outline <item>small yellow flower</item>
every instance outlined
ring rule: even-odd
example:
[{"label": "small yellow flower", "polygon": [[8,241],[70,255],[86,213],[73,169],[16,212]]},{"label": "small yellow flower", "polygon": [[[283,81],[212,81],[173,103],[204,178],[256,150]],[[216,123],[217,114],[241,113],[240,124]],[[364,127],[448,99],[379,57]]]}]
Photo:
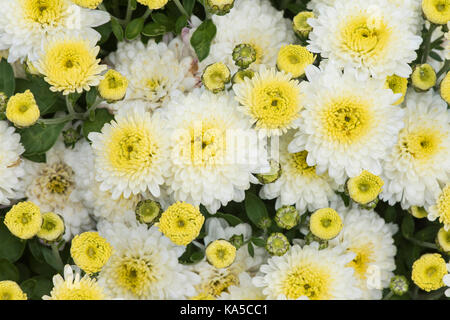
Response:
[{"label": "small yellow flower", "polygon": [[33,237],[38,233],[41,228],[43,219],[40,210],[38,206],[31,202],[22,202],[13,206],[6,215],[4,221],[5,224],[12,234],[19,238],[24,239],[29,239]]},{"label": "small yellow flower", "polygon": [[208,245],[205,252],[208,262],[217,268],[226,268],[230,266],[235,260],[236,256],[236,248],[229,242],[225,240],[215,240]]},{"label": "small yellow flower", "polygon": [[0,300],[27,300],[27,296],[16,282],[8,280],[4,280],[6,281],[0,281]]},{"label": "small yellow flower", "polygon": [[99,272],[109,259],[112,253],[112,247],[107,241],[96,232],[85,232],[79,235],[78,235],[73,238],[70,252],[75,264],[88,274],[91,274]]},{"label": "small yellow flower", "polygon": [[422,0],[422,7],[425,17],[431,22],[437,24],[446,24],[450,19],[450,0]]},{"label": "small yellow flower", "polygon": [[413,206],[412,206],[409,211],[415,218],[421,219],[427,217],[428,213],[427,212],[423,207]]},{"label": "small yellow flower", "polygon": [[316,211],[311,215],[310,222],[310,229],[313,235],[321,239],[325,240],[329,240],[335,238],[339,234],[342,229],[343,225],[341,218],[337,212],[331,208],[323,208]]},{"label": "small yellow flower", "polygon": [[305,11],[302,12],[300,12],[294,17],[293,22],[293,29],[301,38],[306,39],[311,31],[312,31],[312,27],[306,21],[310,18],[314,18],[315,16],[313,12]]},{"label": "small yellow flower", "polygon": [[432,87],[436,84],[436,74],[434,70],[431,65],[427,64],[417,65],[413,72],[411,76],[412,83],[414,87],[420,90],[426,91]]},{"label": "small yellow flower", "polygon": [[447,270],[445,261],[440,254],[423,254],[419,259],[415,261],[412,267],[412,279],[415,284],[420,288],[428,292],[434,290],[436,290],[444,286],[443,280],[443,276],[447,274]]},{"label": "small yellow flower", "polygon": [[27,90],[23,93],[18,93],[11,97],[7,103],[6,114],[8,120],[12,122],[15,126],[20,127],[27,127],[32,125],[36,123],[40,116],[40,111],[33,94],[30,90]]},{"label": "small yellow flower", "polygon": [[178,202],[170,206],[163,214],[162,214],[158,225],[162,233],[174,243],[178,245],[187,245],[195,239],[199,234],[205,219],[199,210],[199,209],[190,204],[182,202]]},{"label": "small yellow flower", "polygon": [[364,170],[359,176],[349,179],[347,183],[348,192],[352,200],[358,203],[363,204],[367,204],[375,200],[378,196],[381,191],[384,184],[383,180],[379,177],[369,172]]},{"label": "small yellow flower", "polygon": [[37,234],[38,237],[49,242],[56,241],[60,239],[64,233],[65,229],[64,221],[59,215],[52,212],[42,214],[43,222],[40,230]]},{"label": "small yellow flower", "polygon": [[78,5],[82,7],[93,9],[97,8],[99,4],[103,2],[103,0],[73,0],[71,1]]},{"label": "small yellow flower", "polygon": [[397,102],[393,105],[398,105],[402,103],[404,100],[406,94],[408,82],[407,78],[400,77],[396,75],[392,75],[387,77],[385,83],[385,88],[390,89],[392,90],[394,94],[398,94],[401,93],[402,97],[397,100]]},{"label": "small yellow flower", "polygon": [[445,230],[445,228],[441,228],[437,233],[436,242],[438,246],[442,251],[446,253],[450,253],[450,230],[448,231]]},{"label": "small yellow flower", "polygon": [[225,90],[225,85],[231,80],[231,76],[229,68],[225,64],[221,63],[214,63],[205,68],[205,70],[202,76],[202,81],[206,89],[214,93],[217,93]]},{"label": "small yellow flower", "polygon": [[167,4],[168,0],[138,0],[136,1],[142,4],[147,6],[152,10],[154,10],[159,9],[163,7]]},{"label": "small yellow flower", "polygon": [[128,80],[122,75],[118,72],[111,69],[104,75],[104,79],[100,83],[98,87],[99,92],[102,98],[109,101],[115,101],[122,100],[126,93],[128,86]]},{"label": "small yellow flower", "polygon": [[440,93],[442,98],[449,104],[450,104],[450,75],[449,77],[450,72],[448,72],[442,81],[440,85]]},{"label": "small yellow flower", "polygon": [[309,65],[313,64],[316,58],[316,56],[309,52],[305,47],[298,45],[286,45],[281,48],[278,54],[277,63],[278,69],[292,74],[293,77],[296,78],[303,76],[305,73],[305,68]]}]

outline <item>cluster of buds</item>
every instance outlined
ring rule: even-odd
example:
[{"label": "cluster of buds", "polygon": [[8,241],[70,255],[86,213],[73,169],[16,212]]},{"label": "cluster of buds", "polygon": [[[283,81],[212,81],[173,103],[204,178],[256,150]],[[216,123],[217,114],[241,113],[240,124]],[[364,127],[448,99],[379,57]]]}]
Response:
[{"label": "cluster of buds", "polygon": [[158,202],[151,200],[141,200],[137,205],[135,211],[137,221],[138,221],[143,224],[146,224],[150,226],[157,222],[158,222],[162,212],[161,207],[161,206]]}]

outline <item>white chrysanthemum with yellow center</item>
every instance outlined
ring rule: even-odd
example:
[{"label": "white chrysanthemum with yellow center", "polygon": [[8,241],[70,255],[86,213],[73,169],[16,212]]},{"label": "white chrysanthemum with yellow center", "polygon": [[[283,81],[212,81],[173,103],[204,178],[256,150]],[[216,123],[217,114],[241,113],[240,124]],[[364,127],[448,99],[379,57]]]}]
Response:
[{"label": "white chrysanthemum with yellow center", "polygon": [[216,95],[205,90],[198,89],[185,96],[171,102],[169,106],[164,112],[164,116],[168,121],[166,131],[172,134],[170,145],[170,152],[171,165],[170,176],[167,180],[168,190],[176,201],[184,201],[197,206],[203,204],[212,213],[216,212],[221,204],[225,205],[230,201],[242,201],[251,182],[257,182],[251,173],[258,173],[262,169],[268,169],[263,141],[255,133],[247,120],[237,109],[237,104],[230,95]]},{"label": "white chrysanthemum with yellow center", "polygon": [[201,280],[197,275],[189,271],[187,267],[179,263],[178,259],[184,251],[184,247],[174,245],[171,241],[160,233],[156,227],[147,228],[147,226],[133,224],[129,227],[120,223],[112,224],[103,222],[98,225],[100,234],[106,238],[114,248],[114,252],[100,273],[98,282],[105,287],[105,291],[113,298],[134,299],[182,299],[195,294],[194,286]]},{"label": "white chrysanthemum with yellow center", "polygon": [[297,210],[302,214],[307,210],[311,212],[326,206],[337,197],[334,191],[337,187],[333,180],[329,178],[326,174],[318,175],[314,166],[309,166],[306,161],[308,151],[303,151],[292,153],[288,153],[288,144],[292,141],[294,131],[290,131],[280,138],[280,154],[281,176],[274,182],[263,186],[260,192],[261,199],[272,199],[277,198],[275,208],[277,209],[285,205],[295,205]]},{"label": "white chrysanthemum with yellow center", "polygon": [[302,82],[301,88],[305,95],[303,102],[305,108],[296,124],[299,129],[289,147],[289,152],[298,152],[306,150],[308,154],[306,161],[309,166],[316,166],[316,173],[321,174],[327,172],[330,177],[335,179],[337,183],[343,184],[347,177],[358,176],[363,169],[377,175],[381,174],[381,161],[387,154],[389,149],[395,144],[398,132],[403,125],[401,121],[403,113],[401,109],[392,105],[398,99],[399,95],[394,95],[391,90],[385,89],[383,81],[368,79],[364,81],[358,81],[352,73],[343,73],[330,64],[321,70],[309,65],[307,69],[307,75],[309,82]]},{"label": "white chrysanthemum with yellow center", "polygon": [[210,53],[208,57],[199,64],[202,71],[206,66],[219,61],[225,63],[230,69],[233,75],[238,69],[233,60],[232,55],[234,48],[240,44],[250,44],[256,52],[256,61],[249,67],[253,69],[261,65],[265,65],[269,67],[275,66],[278,52],[281,46],[293,43],[295,39],[290,20],[283,18],[283,13],[277,10],[268,2],[264,0],[256,0],[254,1],[236,1],[233,9],[226,15],[222,16],[214,15],[212,19],[217,28],[217,33],[211,45]]},{"label": "white chrysanthemum with yellow center", "polygon": [[48,41],[51,37],[78,34],[83,36],[83,38],[92,40],[95,44],[100,38],[100,34],[92,28],[99,26],[108,22],[110,18],[109,13],[98,10],[91,10],[77,6],[68,0],[22,0],[16,1],[4,0],[0,0],[0,4],[2,11],[0,22],[0,49],[9,49],[8,62],[14,62],[20,59],[22,61],[28,57],[31,61],[35,61],[38,57],[42,45]]},{"label": "white chrysanthemum with yellow center", "polygon": [[53,284],[54,286],[50,293],[50,297],[46,295],[41,298],[44,300],[106,300],[107,298],[103,289],[95,279],[91,278],[87,275],[81,277],[81,271],[78,269],[73,270],[68,264],[64,268],[64,279],[59,273],[53,277]]},{"label": "white chrysanthemum with yellow center", "polygon": [[[125,100],[132,100],[139,99],[146,102],[148,110],[167,105],[171,98],[179,95],[193,88],[199,80],[195,77],[198,68],[197,64],[189,54],[185,45],[178,37],[167,43],[163,41],[158,43],[151,39],[145,46],[140,40],[129,42],[119,42],[117,51],[109,55],[108,59],[110,60],[116,70],[122,74],[129,80],[127,92]],[[125,107],[124,104],[110,104],[109,106],[116,111]]]},{"label": "white chrysanthemum with yellow center", "polygon": [[450,179],[450,133],[450,113],[447,109],[447,104],[432,90],[425,93],[417,93],[412,90],[407,95],[404,122],[405,128],[400,131],[397,143],[384,161],[382,178],[385,182],[380,198],[390,203],[401,202],[402,207],[406,209],[412,206],[426,207],[434,203],[435,197],[440,191],[440,187]]},{"label": "white chrysanthemum with yellow center", "polygon": [[299,299],[322,300],[359,299],[361,296],[361,291],[357,288],[357,284],[356,280],[353,276],[353,270],[346,265],[356,256],[352,253],[342,253],[340,248],[328,249],[319,250],[319,244],[315,242],[310,245],[306,245],[302,247],[295,245],[283,256],[270,258],[267,264],[262,265],[260,269],[261,274],[252,279],[255,286],[263,288],[263,293],[270,299]]},{"label": "white chrysanthemum with yellow center", "polygon": [[350,209],[340,206],[337,210],[340,214],[343,220],[343,229],[336,238],[330,241],[330,247],[339,246],[346,252],[351,252],[356,255],[352,261],[347,264],[355,271],[354,275],[358,282],[358,286],[363,292],[363,299],[381,299],[382,295],[382,289],[388,287],[391,278],[396,267],[394,258],[396,253],[396,248],[394,244],[393,235],[397,232],[398,228],[395,224],[386,224],[384,220],[375,212],[361,209],[356,206]]},{"label": "white chrysanthemum with yellow center", "polygon": [[46,163],[37,163],[24,159],[26,175],[23,179],[23,184],[25,187],[25,194],[29,200],[37,204],[41,208],[42,212],[54,212],[59,214],[63,217],[66,230],[63,238],[67,241],[77,234],[81,232],[89,230],[93,225],[93,220],[90,218],[89,213],[83,202],[83,196],[85,189],[89,186],[88,182],[93,174],[93,164],[91,147],[88,142],[81,142],[77,143],[74,149],[66,148],[61,140],[58,140],[54,147],[46,154]]},{"label": "white chrysanthemum with yellow center", "polygon": [[141,108],[135,108],[119,113],[111,124],[105,124],[101,133],[90,133],[89,138],[92,142],[92,146],[95,155],[96,177],[97,181],[101,182],[100,191],[110,191],[114,200],[122,196],[127,199],[132,195],[137,195],[149,191],[157,198],[160,194],[160,187],[164,182],[163,175],[167,174],[168,168],[167,148],[169,143],[162,128],[161,119],[156,115],[152,115]]},{"label": "white chrysanthemum with yellow center", "polygon": [[289,129],[294,127],[294,121],[298,119],[302,108],[302,95],[300,89],[299,82],[291,78],[291,75],[284,72],[278,72],[275,68],[267,69],[263,66],[251,79],[245,78],[243,82],[233,86],[237,101],[241,104],[240,110],[249,117],[250,122],[259,130],[270,136],[283,134]]},{"label": "white chrysanthemum with yellow center", "polygon": [[412,71],[409,65],[417,56],[415,52],[419,47],[422,41],[421,37],[415,35],[408,24],[403,22],[409,20],[413,14],[413,10],[405,10],[400,7],[393,5],[387,0],[336,0],[333,6],[318,6],[318,18],[308,20],[313,29],[310,35],[310,44],[307,48],[312,52],[319,53],[337,66],[355,70],[361,78],[371,76],[382,79],[390,75],[395,74],[407,78]]},{"label": "white chrysanthemum with yellow center", "polygon": [[72,93],[82,93],[83,90],[89,91],[91,86],[97,86],[104,77],[100,74],[108,67],[99,64],[100,60],[96,58],[101,47],[95,46],[95,42],[76,37],[69,37],[65,38],[54,38],[45,45],[44,50],[36,64],[36,68],[44,75],[44,79],[51,85],[50,90],[57,92],[61,92],[65,95]]},{"label": "white chrysanthemum with yellow center", "polygon": [[18,199],[23,197],[23,187],[19,179],[24,175],[23,163],[20,156],[25,150],[20,142],[20,134],[13,132],[15,131],[14,127],[10,127],[7,121],[0,121],[0,204],[5,205],[9,205],[11,199]]}]

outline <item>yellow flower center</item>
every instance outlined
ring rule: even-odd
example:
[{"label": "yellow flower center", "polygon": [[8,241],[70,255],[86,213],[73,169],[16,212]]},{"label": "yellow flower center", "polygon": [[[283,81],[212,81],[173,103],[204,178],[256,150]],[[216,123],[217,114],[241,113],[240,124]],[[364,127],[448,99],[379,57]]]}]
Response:
[{"label": "yellow flower center", "polygon": [[72,169],[68,166],[62,162],[58,162],[46,167],[41,171],[39,180],[41,185],[45,186],[48,191],[52,193],[56,193],[62,195],[69,195],[73,188],[74,184],[73,177],[74,173]]},{"label": "yellow flower center", "polygon": [[153,140],[148,130],[130,125],[120,128],[115,128],[109,144],[109,159],[112,164],[117,170],[129,173],[135,173],[145,169],[151,167],[152,163],[153,157],[158,151],[158,147]]},{"label": "yellow flower center", "polygon": [[356,202],[362,204],[366,204],[376,199],[380,192],[384,184],[383,180],[379,177],[367,171],[363,171],[358,177],[352,178],[348,180],[347,186],[349,193],[350,197]]},{"label": "yellow flower center", "polygon": [[346,24],[341,29],[342,46],[351,56],[362,60],[363,61],[367,59],[378,59],[385,54],[385,50],[390,39],[391,33],[386,23],[381,19],[365,16],[357,16],[347,20]]},{"label": "yellow flower center", "polygon": [[25,16],[29,19],[42,25],[56,25],[60,22],[63,17],[66,5],[63,0],[22,0],[22,7],[24,11]]},{"label": "yellow flower center", "polygon": [[306,160],[308,153],[307,151],[300,151],[302,152],[292,153],[294,154],[289,154],[289,164],[296,174],[308,177],[317,177],[316,171],[316,167],[315,166],[309,167],[306,161]]},{"label": "yellow flower center", "polygon": [[301,76],[305,73],[305,68],[309,65],[315,62],[315,56],[306,49],[306,48],[299,45],[288,45],[281,48],[278,55],[277,61],[277,65],[279,69],[292,74],[295,79]]},{"label": "yellow flower center", "polygon": [[261,128],[274,129],[284,128],[290,125],[298,116],[300,109],[300,96],[298,88],[294,84],[289,81],[271,80],[263,81],[254,87],[250,97],[250,112],[257,120],[257,126]]},{"label": "yellow flower center", "polygon": [[236,248],[232,244],[225,240],[215,240],[208,245],[206,249],[205,254],[207,259],[211,264],[217,268],[225,268],[231,265],[234,261],[236,257]]},{"label": "yellow flower center", "polygon": [[287,298],[294,299],[305,296],[312,300],[327,300],[330,296],[329,289],[331,278],[329,274],[325,268],[310,263],[308,264],[301,264],[294,268],[293,270],[289,271],[282,285],[282,291]]},{"label": "yellow flower center", "polygon": [[368,243],[361,246],[348,248],[350,249],[348,250],[356,254],[356,257],[346,266],[351,267],[355,270],[356,275],[361,279],[366,279],[367,275],[367,270],[369,265],[373,260],[372,256],[374,252],[372,243]]},{"label": "yellow flower center", "polygon": [[137,296],[144,296],[149,289],[152,283],[157,280],[152,262],[144,257],[129,257],[125,256],[118,259],[114,272],[115,276],[116,284],[126,290],[131,292]]},{"label": "yellow flower center", "polygon": [[442,138],[442,134],[437,130],[433,128],[425,127],[415,129],[413,132],[406,132],[406,129],[404,129],[400,132],[399,143],[401,151],[404,155],[410,155],[415,159],[420,161],[424,161],[428,160],[441,150]]},{"label": "yellow flower center", "polygon": [[372,113],[369,109],[369,104],[358,97],[344,96],[344,97],[333,99],[327,108],[323,111],[321,116],[324,124],[324,134],[329,140],[339,142],[337,143],[348,145],[356,142],[365,137],[368,133],[370,128],[374,125]]}]

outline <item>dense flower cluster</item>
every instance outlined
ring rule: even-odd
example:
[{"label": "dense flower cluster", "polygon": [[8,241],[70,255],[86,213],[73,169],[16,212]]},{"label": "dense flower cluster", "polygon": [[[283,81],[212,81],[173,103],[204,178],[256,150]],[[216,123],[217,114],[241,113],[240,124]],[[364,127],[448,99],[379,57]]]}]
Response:
[{"label": "dense flower cluster", "polygon": [[[39,292],[10,278],[0,282],[0,299],[92,300],[109,299],[388,299],[392,297],[422,298],[450,296],[450,263],[450,75],[450,0],[319,0],[301,1],[237,0],[205,0],[186,7],[178,0],[111,1],[107,0],[0,0],[0,233],[22,251],[1,258],[15,264],[23,253],[31,256],[20,261],[42,260],[55,270],[52,290]],[[44,277],[31,267],[33,282]],[[31,250],[23,250],[26,241]]]}]

